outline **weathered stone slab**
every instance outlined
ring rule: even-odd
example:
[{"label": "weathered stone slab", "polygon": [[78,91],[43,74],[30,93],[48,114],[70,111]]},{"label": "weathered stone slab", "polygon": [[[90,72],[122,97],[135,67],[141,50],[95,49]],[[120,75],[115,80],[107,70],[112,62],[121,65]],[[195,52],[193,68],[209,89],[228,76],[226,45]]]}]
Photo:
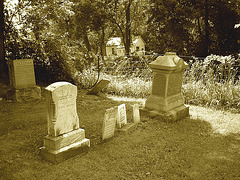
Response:
[{"label": "weathered stone slab", "polygon": [[80,129],[75,130],[65,134],[57,136],[58,137],[48,136],[50,135],[45,136],[44,141],[44,147],[47,147],[45,148],[50,149],[57,150],[70,145],[74,143],[82,141],[84,138],[85,140],[85,131],[86,130],[78,128]]},{"label": "weathered stone slab", "polygon": [[180,120],[184,118],[189,116],[189,107],[183,105],[181,106],[180,106],[167,112],[160,112],[156,110],[154,110],[150,111],[144,108],[140,108],[140,112],[141,116],[148,116],[152,118],[156,118],[162,121],[167,122],[175,122]]},{"label": "weathered stone slab", "polygon": [[126,108],[125,104],[122,104],[118,106],[117,122],[117,128],[121,128],[128,123],[127,122]]},{"label": "weathered stone slab", "polygon": [[18,102],[24,102],[33,101],[41,99],[41,88],[37,86],[33,87],[32,87],[21,89],[11,89],[7,92],[6,96],[7,100],[10,100]]},{"label": "weathered stone slab", "polygon": [[15,60],[11,61],[8,63],[9,71],[9,76],[11,89],[6,93],[6,99],[9,100],[20,102],[30,101],[34,101],[40,99],[41,99],[41,88],[36,86],[34,68],[33,60],[31,59],[23,59],[19,60]]},{"label": "weathered stone slab", "polygon": [[46,88],[46,99],[48,114],[48,135],[55,136],[57,136],[71,131],[79,128],[79,119],[77,114],[76,105],[77,91],[77,87],[67,82],[57,82],[50,85]]},{"label": "weathered stone slab", "polygon": [[41,151],[41,155],[46,159],[51,162],[55,164],[65,161],[65,160],[75,156],[77,155],[88,151],[90,147],[90,140],[86,138],[81,141],[79,141],[64,147],[57,150],[53,149],[49,149],[45,147],[41,147],[40,149]]},{"label": "weathered stone slab", "polygon": [[128,124],[124,126],[120,129],[116,129],[117,132],[129,133],[133,131],[137,128],[137,123],[128,123]]},{"label": "weathered stone slab", "polygon": [[132,104],[133,110],[133,123],[139,123],[140,121],[139,105],[140,104],[134,104],[133,106]]},{"label": "weathered stone slab", "polygon": [[10,62],[9,68],[10,74],[10,80],[11,86],[15,88],[16,89],[28,88],[29,87],[36,86],[34,68],[33,59],[23,59],[19,60],[14,60]]},{"label": "weathered stone slab", "polygon": [[117,107],[112,107],[114,108],[107,109],[104,116],[102,131],[102,140],[104,140],[110,138],[114,136],[116,122],[117,120],[117,114],[118,110]]},{"label": "weathered stone slab", "polygon": [[102,90],[104,88],[110,83],[110,81],[106,79],[103,79],[99,81],[93,88],[93,89],[88,92],[88,94],[96,94]]}]

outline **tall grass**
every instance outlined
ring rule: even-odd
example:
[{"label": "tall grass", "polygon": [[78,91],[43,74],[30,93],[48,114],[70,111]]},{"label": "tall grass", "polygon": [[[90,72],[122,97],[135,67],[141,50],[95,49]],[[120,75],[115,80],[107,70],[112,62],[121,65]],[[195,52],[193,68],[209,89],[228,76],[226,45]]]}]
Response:
[{"label": "tall grass", "polygon": [[[238,75],[240,67],[240,60],[230,56],[220,56],[212,55],[202,60],[198,60],[196,59],[189,63],[191,68],[184,72],[182,91],[187,104],[191,104],[218,108],[231,108],[240,111],[240,81]],[[110,71],[101,71],[99,79],[105,78],[110,80],[110,84],[104,90],[104,92],[115,95],[136,97],[141,98],[145,98],[149,96],[151,92],[152,80],[152,72],[148,67],[144,69],[134,68],[130,71],[128,67],[121,67],[120,72],[118,66]],[[88,69],[83,70],[82,73],[76,73],[75,78],[81,87],[90,88],[97,81],[98,73],[93,67]],[[118,61],[119,64],[124,64],[120,61]]]},{"label": "tall grass", "polygon": [[240,86],[239,73],[240,66],[239,59],[236,60],[233,56],[224,56],[210,55],[202,61],[196,60],[191,66],[189,70],[184,72],[184,81],[182,90],[186,100],[186,103],[191,104],[208,106],[218,108],[224,108],[224,109],[228,108],[235,109],[239,111],[240,107]]}]

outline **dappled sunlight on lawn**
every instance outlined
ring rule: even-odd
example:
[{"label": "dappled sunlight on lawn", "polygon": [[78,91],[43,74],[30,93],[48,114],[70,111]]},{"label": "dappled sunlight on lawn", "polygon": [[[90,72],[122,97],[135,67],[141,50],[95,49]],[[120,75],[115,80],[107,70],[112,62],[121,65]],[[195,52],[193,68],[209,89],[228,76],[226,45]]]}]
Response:
[{"label": "dappled sunlight on lawn", "polygon": [[190,115],[192,119],[200,119],[210,123],[214,132],[215,133],[219,133],[223,135],[228,135],[232,133],[235,133],[240,134],[240,114],[236,114],[229,112],[220,110],[216,110],[209,108],[207,108],[196,106],[191,105],[190,108]]}]

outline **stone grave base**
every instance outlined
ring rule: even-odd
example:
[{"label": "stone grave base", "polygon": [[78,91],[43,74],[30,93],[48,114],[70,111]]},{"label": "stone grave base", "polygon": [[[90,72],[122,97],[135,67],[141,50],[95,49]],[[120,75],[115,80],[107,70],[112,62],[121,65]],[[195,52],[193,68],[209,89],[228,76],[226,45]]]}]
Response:
[{"label": "stone grave base", "polygon": [[118,128],[114,131],[118,132],[122,132],[127,133],[131,132],[135,130],[138,124],[139,123],[128,123],[121,128]]},{"label": "stone grave base", "polygon": [[149,110],[144,108],[140,108],[140,112],[141,116],[151,116],[149,117],[154,118],[167,122],[175,122],[184,118],[188,116],[189,116],[189,107],[184,106],[186,105],[181,105],[183,106],[180,106],[167,112],[159,112],[155,110]]},{"label": "stone grave base", "polygon": [[59,163],[65,160],[75,156],[82,153],[87,152],[90,146],[90,140],[86,138],[85,137],[85,130],[83,129],[78,129],[73,131],[72,131],[56,137],[54,137],[47,135],[44,139],[44,146],[40,148],[41,152],[41,155],[47,160],[55,164]]},{"label": "stone grave base", "polygon": [[37,86],[33,86],[35,87],[31,87],[20,89],[11,89],[7,92],[6,97],[7,100],[11,100],[15,102],[22,102],[33,101],[41,99],[41,88]]}]

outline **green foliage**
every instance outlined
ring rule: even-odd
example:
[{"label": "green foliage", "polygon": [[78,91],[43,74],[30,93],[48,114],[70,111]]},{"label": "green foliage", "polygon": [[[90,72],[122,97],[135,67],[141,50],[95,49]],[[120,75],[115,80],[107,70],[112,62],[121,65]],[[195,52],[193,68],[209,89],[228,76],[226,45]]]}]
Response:
[{"label": "green foliage", "polygon": [[159,0],[152,0],[152,5],[150,11],[151,17],[150,15],[147,31],[144,36],[147,41],[148,49],[161,53],[169,51],[175,51],[183,55],[187,55],[206,56],[212,53],[215,54],[227,55],[239,52],[240,47],[237,42],[240,38],[240,32],[236,29],[234,29],[234,25],[239,23],[240,15],[238,10],[239,6],[239,1],[215,0],[209,0],[203,1],[197,0],[193,1],[183,0],[184,1],[170,0],[165,1]]},{"label": "green foliage", "polygon": [[235,58],[231,56],[221,56],[211,55],[206,57],[203,62],[197,60],[192,64],[190,69],[184,73],[184,79],[183,92],[187,103],[199,105],[209,106],[217,108],[232,108],[239,109],[240,105],[239,101],[240,99],[240,83],[239,76],[240,60]]}]

